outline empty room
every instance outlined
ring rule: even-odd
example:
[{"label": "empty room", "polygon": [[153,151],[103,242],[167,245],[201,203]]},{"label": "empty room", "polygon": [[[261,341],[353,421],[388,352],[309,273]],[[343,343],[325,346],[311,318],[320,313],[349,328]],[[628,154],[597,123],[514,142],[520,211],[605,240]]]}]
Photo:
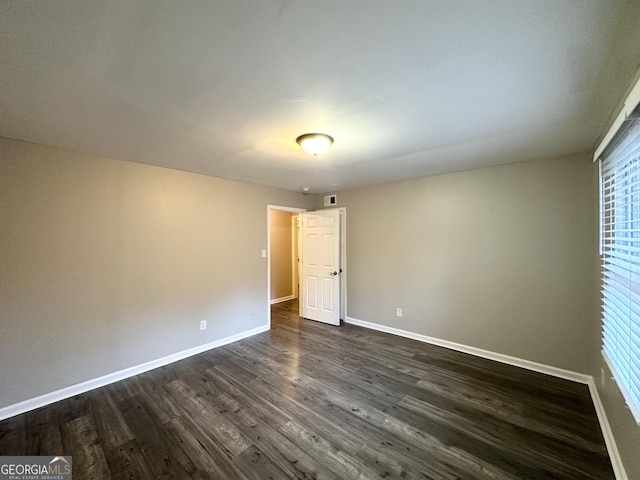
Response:
[{"label": "empty room", "polygon": [[549,479],[640,480],[640,3],[636,0],[421,0],[411,1],[197,0],[0,0],[0,479],[395,479]]}]

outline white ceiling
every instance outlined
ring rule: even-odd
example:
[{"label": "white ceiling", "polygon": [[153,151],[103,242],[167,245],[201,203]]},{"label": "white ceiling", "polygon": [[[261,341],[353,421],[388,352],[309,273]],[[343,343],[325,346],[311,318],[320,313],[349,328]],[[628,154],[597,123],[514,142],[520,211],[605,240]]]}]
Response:
[{"label": "white ceiling", "polygon": [[[297,190],[306,186],[316,193],[394,180],[592,150],[640,65],[640,0],[230,0],[16,1],[0,0],[0,136],[67,148],[117,158]],[[294,138],[305,132],[324,132],[336,138],[333,147],[322,157],[311,157],[298,147]]]}]

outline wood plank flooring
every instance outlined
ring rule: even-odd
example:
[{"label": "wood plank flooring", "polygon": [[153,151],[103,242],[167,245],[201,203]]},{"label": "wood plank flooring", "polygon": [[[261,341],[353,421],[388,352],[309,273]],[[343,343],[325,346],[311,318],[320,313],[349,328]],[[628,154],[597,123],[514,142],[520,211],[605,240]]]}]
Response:
[{"label": "wood plank flooring", "polygon": [[0,427],[0,455],[73,455],[74,479],[261,479],[500,479],[615,479],[587,386],[347,324],[339,328],[298,318],[295,301],[272,306],[273,330],[1,422]]}]

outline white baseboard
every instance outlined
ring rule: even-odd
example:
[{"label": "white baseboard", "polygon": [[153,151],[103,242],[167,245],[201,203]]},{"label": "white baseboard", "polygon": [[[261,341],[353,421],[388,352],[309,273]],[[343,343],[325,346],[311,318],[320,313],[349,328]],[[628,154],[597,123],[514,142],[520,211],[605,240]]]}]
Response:
[{"label": "white baseboard", "polygon": [[614,436],[609,423],[604,407],[600,398],[598,389],[592,376],[588,384],[591,395],[606,445],[615,475],[617,480],[628,480],[628,478],[621,459]]},{"label": "white baseboard", "polygon": [[543,364],[482,349],[407,331],[395,328],[347,317],[344,322],[404,337],[466,353],[476,356],[527,369],[584,384],[588,384],[591,377],[588,375]]},{"label": "white baseboard", "polygon": [[282,297],[271,300],[270,299],[270,303],[271,305],[287,301],[292,300],[296,298],[294,295],[290,295],[288,296]]},{"label": "white baseboard", "polygon": [[538,372],[588,385],[612,465],[617,480],[628,480],[620,455],[603,406],[600,399],[594,380],[592,376],[539,363],[477,348],[412,332],[383,325],[347,317],[344,322],[351,324],[420,341],[426,343],[440,346],[465,353]]},{"label": "white baseboard", "polygon": [[0,408],[0,420],[12,417],[86,392],[145,372],[192,356],[269,330],[268,324],[259,327],[211,342],[164,357],[89,380],[11,405]]},{"label": "white baseboard", "polygon": [[[613,468],[617,480],[628,480],[620,455],[593,377],[588,375],[477,348],[374,323],[346,317],[345,322],[351,324],[447,348],[485,358],[588,385]],[[269,330],[269,326],[265,325],[253,329],[132,367],[115,372],[11,405],[0,408],[0,421],[86,392],[169,364],[189,357]],[[284,297],[284,301],[292,299]]]}]

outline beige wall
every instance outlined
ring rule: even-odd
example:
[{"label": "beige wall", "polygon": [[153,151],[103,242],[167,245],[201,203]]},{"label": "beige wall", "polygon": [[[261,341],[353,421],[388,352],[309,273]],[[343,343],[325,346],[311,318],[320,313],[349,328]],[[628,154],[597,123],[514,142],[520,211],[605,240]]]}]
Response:
[{"label": "beige wall", "polygon": [[[394,183],[338,193],[338,206],[347,206],[348,298],[348,316],[592,375],[597,387],[629,479],[640,479],[640,428],[635,422],[601,355],[599,298],[598,217],[598,171],[589,155],[523,163]],[[403,307],[403,318],[395,317],[395,306]],[[322,198],[317,198],[316,208],[322,208]]]},{"label": "beige wall", "polygon": [[[593,265],[597,247],[597,205],[592,196],[593,168],[587,155],[523,163],[393,183],[338,193],[338,206],[347,206],[348,316],[354,318],[588,374],[592,367],[592,348],[598,334],[595,317],[597,313],[597,277]],[[395,317],[396,306],[403,308],[403,318]]]},{"label": "beige wall", "polygon": [[271,280],[270,284],[271,292],[270,298],[273,300],[293,295],[292,260],[292,213],[283,211],[271,210],[270,215],[270,270]]},{"label": "beige wall", "polygon": [[[300,194],[167,169],[92,156],[0,138],[0,385],[0,407],[158,358],[267,324],[267,264],[259,252],[267,247],[267,204],[275,204],[308,208],[310,199]],[[208,320],[208,330],[199,332],[199,320]]]},{"label": "beige wall", "polygon": [[[285,191],[0,139],[0,394],[0,407],[266,324],[266,262],[259,253],[266,245],[266,204],[311,208],[311,198]],[[338,193],[339,206],[348,207],[349,316],[594,375],[630,479],[640,477],[640,428],[636,426],[600,356],[597,280],[597,170],[586,156],[525,163],[401,182]],[[405,309],[403,318],[394,317],[396,305]],[[198,331],[199,320],[206,319],[210,328]],[[600,382],[602,367],[606,371],[604,388]]]}]

